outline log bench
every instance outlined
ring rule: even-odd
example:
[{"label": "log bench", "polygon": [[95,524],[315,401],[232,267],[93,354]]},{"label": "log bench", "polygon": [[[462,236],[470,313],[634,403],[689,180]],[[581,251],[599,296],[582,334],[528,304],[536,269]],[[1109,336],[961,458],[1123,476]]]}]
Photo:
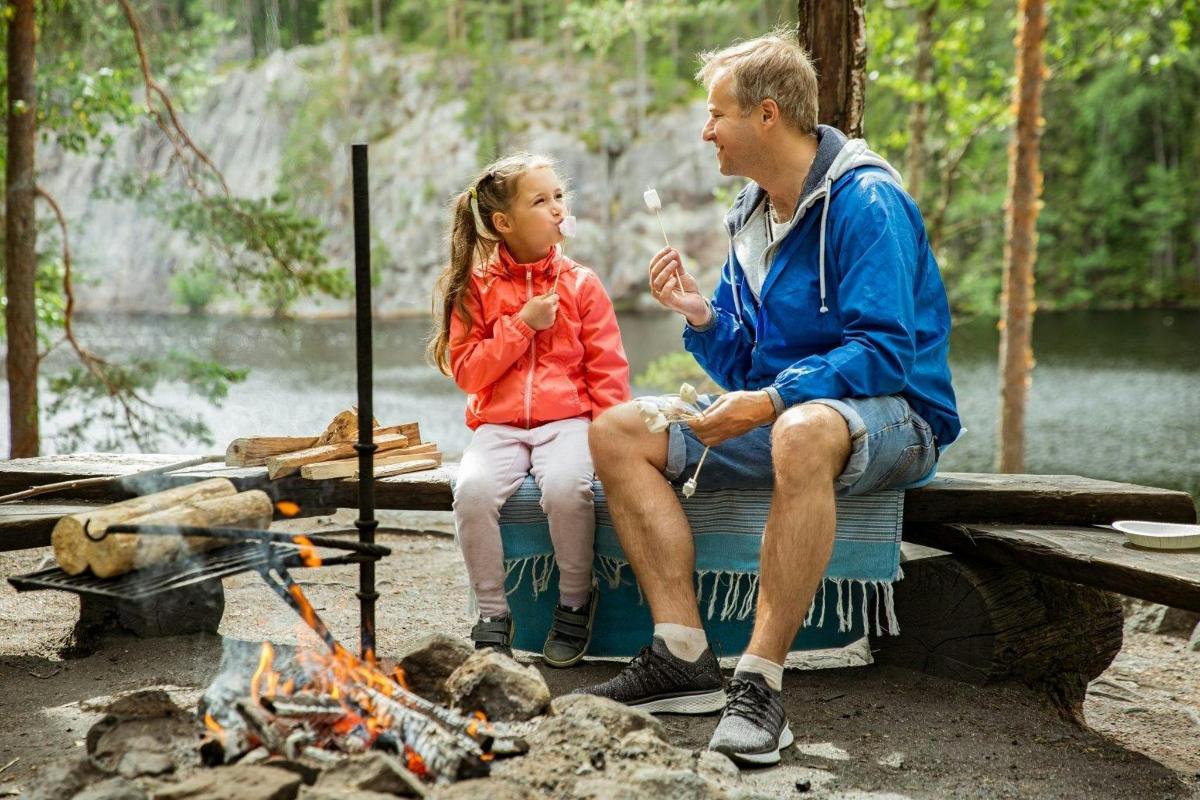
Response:
[{"label": "log bench", "polygon": [[[1078,706],[1086,683],[1105,669],[1121,645],[1121,609],[1112,592],[1184,609],[1200,611],[1200,551],[1149,551],[1127,545],[1123,535],[1105,526],[1118,518],[1188,523],[1196,521],[1196,508],[1188,493],[1073,476],[942,473],[932,484],[906,493],[903,530],[906,577],[895,588],[901,635],[873,639],[877,660],[972,682],[989,682],[1014,678],[1048,687],[1068,710]],[[213,477],[229,477],[240,490],[263,489],[274,498],[298,503],[304,517],[332,507],[356,507],[358,486],[354,480],[307,481],[299,479],[267,480],[265,468],[230,468],[206,465],[156,477],[153,488],[118,482],[57,494],[42,503],[0,506],[0,550],[46,546],[55,520],[78,502],[113,502],[152,490]],[[0,494],[79,477],[127,474],[173,462],[178,456],[83,454],[0,462]],[[450,510],[453,463],[439,469],[377,480],[375,490],[376,508],[399,510]],[[911,545],[925,546],[916,556]]]}]

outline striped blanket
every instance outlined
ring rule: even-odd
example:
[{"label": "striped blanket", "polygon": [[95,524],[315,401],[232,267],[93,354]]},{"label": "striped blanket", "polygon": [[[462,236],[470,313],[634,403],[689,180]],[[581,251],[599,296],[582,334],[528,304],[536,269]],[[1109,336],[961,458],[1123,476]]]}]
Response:
[{"label": "striped blanket", "polygon": [[[837,500],[838,527],[832,556],[823,581],[793,646],[796,650],[841,646],[861,637],[872,624],[876,633],[898,632],[892,601],[892,583],[901,577],[899,561],[904,491],[888,491]],[[700,492],[681,502],[695,535],[697,596],[707,631],[719,655],[736,655],[747,645],[758,588],[759,547],[772,493],[768,489]],[[540,507],[540,492],[530,476],[500,513],[509,599],[517,624],[516,647],[540,651],[557,596],[556,573],[547,521]],[[602,591],[591,655],[629,655],[648,642],[652,628],[649,614],[617,539],[601,485],[596,483],[596,571]]]}]

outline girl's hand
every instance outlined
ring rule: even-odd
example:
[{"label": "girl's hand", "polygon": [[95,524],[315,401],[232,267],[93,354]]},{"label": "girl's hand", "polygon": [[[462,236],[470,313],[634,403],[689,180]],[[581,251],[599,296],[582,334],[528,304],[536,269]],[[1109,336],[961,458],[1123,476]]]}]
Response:
[{"label": "girl's hand", "polygon": [[555,322],[559,297],[556,292],[551,291],[543,295],[538,295],[532,298],[526,303],[518,314],[519,319],[536,331],[540,331],[550,328]]},{"label": "girl's hand", "polygon": [[701,326],[707,322],[710,314],[706,300],[699,292],[698,285],[695,280],[683,267],[681,257],[677,250],[667,247],[655,254],[649,266],[650,290],[653,297],[659,304],[668,309],[684,315],[693,326]]}]

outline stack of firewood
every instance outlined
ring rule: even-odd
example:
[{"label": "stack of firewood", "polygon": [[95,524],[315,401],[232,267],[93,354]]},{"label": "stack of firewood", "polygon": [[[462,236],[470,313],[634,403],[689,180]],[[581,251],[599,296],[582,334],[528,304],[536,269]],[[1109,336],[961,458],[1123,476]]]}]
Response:
[{"label": "stack of firewood", "polygon": [[138,497],[60,519],[53,530],[51,540],[57,562],[66,573],[76,575],[89,569],[98,577],[109,578],[160,562],[178,559],[194,553],[228,544],[227,540],[208,537],[187,537],[107,533],[107,527],[120,523],[147,525],[218,527],[265,529],[271,523],[274,507],[266,492],[254,490],[239,493],[232,482],[223,478],[215,478]]},{"label": "stack of firewood", "polygon": [[[354,446],[358,439],[359,418],[355,409],[340,412],[318,437],[266,436],[235,439],[228,447],[225,462],[227,466],[266,466],[270,480],[296,474],[307,479],[358,478],[359,458]],[[377,447],[373,462],[375,478],[380,478],[437,468],[442,464],[442,456],[435,442],[423,442],[416,422],[383,427],[373,420],[373,441]]]}]

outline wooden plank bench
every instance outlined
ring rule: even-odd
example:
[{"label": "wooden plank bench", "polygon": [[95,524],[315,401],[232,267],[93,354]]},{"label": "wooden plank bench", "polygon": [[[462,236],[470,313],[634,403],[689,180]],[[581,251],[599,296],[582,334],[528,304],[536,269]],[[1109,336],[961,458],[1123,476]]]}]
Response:
[{"label": "wooden plank bench", "polygon": [[[1197,519],[1192,498],[1184,492],[1071,476],[942,473],[932,484],[905,494],[904,542],[936,548],[931,557],[905,563],[906,578],[895,587],[901,636],[873,639],[877,660],[976,682],[1016,678],[1049,685],[1065,710],[1076,713],[1085,683],[1104,669],[1121,645],[1121,611],[1110,591],[1185,609],[1200,610],[1200,552],[1145,551],[1125,545],[1123,535],[1100,526],[1122,518],[1187,523]],[[205,465],[154,478],[155,486],[138,487],[121,481],[53,496],[53,503],[112,502],[148,491],[217,476],[231,479],[239,489],[262,488],[275,499],[295,501],[308,516],[320,509],[357,506],[357,484],[354,480],[308,481],[296,478],[268,481],[264,468],[229,468]],[[0,462],[0,493],[81,477],[124,475],[178,461],[178,455],[118,456],[87,454]],[[453,463],[439,469],[378,480],[375,487],[376,508],[399,510],[450,510]],[[47,544],[54,517],[48,500],[43,514],[21,519],[19,508],[8,521],[0,511],[0,550]]]}]

